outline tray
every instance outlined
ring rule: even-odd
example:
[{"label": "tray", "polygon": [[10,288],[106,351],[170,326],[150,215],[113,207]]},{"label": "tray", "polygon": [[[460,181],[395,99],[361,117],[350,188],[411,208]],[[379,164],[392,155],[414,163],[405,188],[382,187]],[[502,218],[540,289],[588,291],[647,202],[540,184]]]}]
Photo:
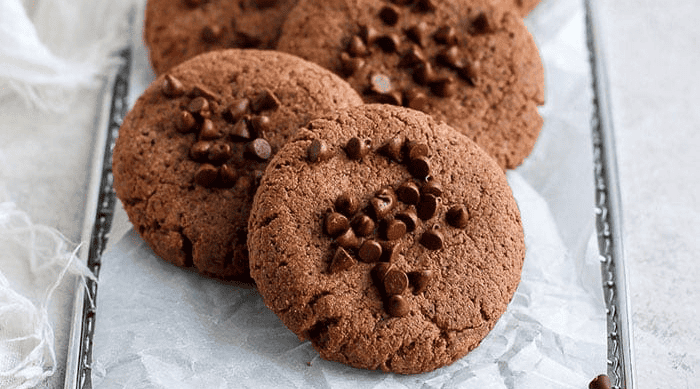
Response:
[{"label": "tray", "polygon": [[[607,89],[607,77],[594,0],[584,0],[586,36],[593,90],[593,113],[591,121],[595,199],[596,225],[599,257],[601,262],[602,286],[606,306],[607,320],[607,357],[608,373],[614,388],[634,388],[634,376],[627,276],[624,263],[620,222],[621,214],[614,140]],[[128,108],[128,96],[133,49],[127,48],[119,53],[120,65],[110,80],[110,97],[105,102],[94,154],[88,196],[85,210],[86,220],[81,241],[90,243],[81,255],[95,275],[99,276],[103,252],[108,240],[117,201],[112,186],[111,157],[120,124]],[[76,389],[91,388],[93,336],[95,328],[98,283],[88,280],[87,288],[77,287],[66,371],[65,388]]]}]

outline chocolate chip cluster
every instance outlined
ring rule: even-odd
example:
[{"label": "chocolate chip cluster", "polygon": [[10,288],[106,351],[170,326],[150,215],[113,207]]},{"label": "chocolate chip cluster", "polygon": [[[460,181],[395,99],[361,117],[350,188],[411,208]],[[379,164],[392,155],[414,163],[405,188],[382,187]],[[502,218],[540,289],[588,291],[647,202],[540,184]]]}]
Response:
[{"label": "chocolate chip cluster", "polygon": [[[196,184],[206,187],[231,187],[237,184],[250,187],[255,177],[239,177],[237,170],[227,163],[234,155],[233,143],[244,143],[243,157],[249,160],[262,162],[268,160],[272,154],[272,149],[265,137],[266,132],[271,130],[270,118],[261,112],[277,109],[281,103],[270,89],[262,89],[254,100],[244,98],[235,100],[229,105],[222,109],[219,104],[220,98],[214,93],[201,86],[195,86],[189,92],[178,79],[168,74],[163,79],[161,88],[163,94],[171,99],[185,96],[189,98],[182,106],[175,119],[175,127],[181,134],[196,133],[196,139],[189,151],[189,157],[200,164],[194,175],[193,179]],[[213,115],[223,115],[223,121],[218,120],[216,126]]]},{"label": "chocolate chip cluster", "polygon": [[457,78],[461,79],[469,85],[475,85],[479,71],[479,61],[471,61],[460,51],[459,43],[467,39],[467,33],[476,34],[490,32],[491,26],[485,13],[479,12],[470,22],[470,26],[465,29],[458,29],[448,24],[432,29],[424,20],[406,27],[401,27],[401,7],[409,8],[409,12],[422,13],[430,13],[436,11],[436,5],[430,0],[393,0],[392,4],[388,4],[381,8],[377,15],[378,22],[376,26],[359,26],[359,33],[351,37],[345,51],[340,54],[341,72],[348,78],[367,66],[365,59],[376,50],[400,56],[398,67],[409,73],[416,86],[408,87],[397,91],[389,76],[381,72],[369,73],[368,84],[364,92],[379,102],[405,106],[419,110],[425,110],[428,99],[424,89],[439,97],[450,97],[457,92]]},{"label": "chocolate chip cluster", "polygon": [[[422,269],[406,273],[394,266],[397,256],[401,255],[401,240],[406,234],[417,233],[422,223],[431,221],[439,214],[440,198],[443,192],[441,185],[431,176],[428,145],[422,143],[403,140],[401,136],[394,136],[374,150],[390,160],[405,165],[412,177],[396,187],[382,187],[363,205],[357,197],[346,192],[335,198],[334,207],[325,214],[323,226],[324,233],[333,238],[336,247],[328,269],[329,273],[336,274],[354,267],[359,262],[375,264],[372,271],[373,279],[385,297],[385,310],[394,317],[404,317],[411,309],[402,294],[411,288],[414,294],[420,294],[429,287],[432,273],[429,269]],[[423,229],[417,242],[428,250],[442,250],[444,239],[440,225],[436,222],[432,227]],[[371,142],[352,137],[344,146],[345,155],[352,160],[362,160],[372,149]],[[326,143],[317,139],[312,141],[307,150],[307,156],[310,162],[324,161],[335,156]],[[468,221],[467,211],[460,204],[450,208],[445,214],[445,223],[456,228],[465,228]]]}]

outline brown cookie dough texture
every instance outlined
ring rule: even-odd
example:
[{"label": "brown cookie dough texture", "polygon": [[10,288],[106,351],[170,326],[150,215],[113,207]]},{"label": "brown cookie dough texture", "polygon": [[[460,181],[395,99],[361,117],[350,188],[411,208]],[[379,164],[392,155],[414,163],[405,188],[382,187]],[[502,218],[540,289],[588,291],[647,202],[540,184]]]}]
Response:
[{"label": "brown cookie dough texture", "polygon": [[150,60],[156,74],[161,74],[176,65],[203,52],[228,48],[248,48],[269,49],[273,48],[280,32],[280,28],[288,13],[295,4],[297,0],[148,0],[146,4],[144,26],[144,36]]},{"label": "brown cookie dough texture", "polygon": [[114,150],[113,165],[115,190],[136,230],[159,256],[179,266],[193,267],[199,272],[219,278],[249,280],[246,238],[248,213],[257,184],[270,157],[303,125],[315,115],[361,104],[361,98],[342,79],[319,66],[286,54],[270,51],[230,49],[201,55],[178,66],[155,80],[139,98],[124,120]]},{"label": "brown cookie dough texture", "polygon": [[519,211],[502,169],[468,138],[419,111],[389,105],[371,104],[346,110],[311,122],[275,156],[266,169],[253,204],[249,226],[251,273],[265,302],[300,339],[308,339],[323,358],[366,369],[378,369],[400,373],[422,373],[450,364],[477,346],[503,314],[519,282],[525,251],[524,240]]},{"label": "brown cookie dough texture", "polygon": [[300,0],[284,24],[277,48],[315,62],[345,77],[366,101],[402,105],[423,111],[447,123],[472,139],[494,157],[502,168],[513,168],[519,165],[532,149],[543,124],[537,108],[544,100],[544,78],[542,65],[537,48],[521,17],[510,2],[487,0]]}]

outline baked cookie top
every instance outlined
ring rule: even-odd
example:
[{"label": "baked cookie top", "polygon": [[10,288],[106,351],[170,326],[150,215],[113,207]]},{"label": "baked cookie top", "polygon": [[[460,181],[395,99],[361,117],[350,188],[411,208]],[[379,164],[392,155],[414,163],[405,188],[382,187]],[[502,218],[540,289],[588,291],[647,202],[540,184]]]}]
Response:
[{"label": "baked cookie top", "polygon": [[250,271],[267,306],[301,339],[308,339],[323,358],[361,368],[406,373],[423,373],[451,363],[477,346],[503,314],[520,280],[525,248],[520,214],[503,171],[483,150],[464,136],[420,111],[388,105],[368,104],[312,121],[278,152],[267,167],[254,200],[249,223]]},{"label": "baked cookie top", "polygon": [[219,278],[249,280],[246,240],[248,215],[257,183],[270,157],[303,125],[316,115],[347,107],[361,104],[361,99],[347,83],[327,70],[291,55],[270,51],[232,49],[203,54],[176,67],[158,78],[146,89],[126,116],[120,130],[113,156],[114,187],[134,227],[159,256],[179,266],[193,267],[199,272]]},{"label": "baked cookie top", "polygon": [[300,0],[284,24],[277,48],[315,62],[343,76],[363,97],[365,101],[407,106],[430,114],[468,136],[493,156],[502,168],[515,168],[530,152],[543,125],[537,109],[544,102],[544,76],[537,46],[511,2],[484,0]]},{"label": "baked cookie top", "polygon": [[248,48],[269,49],[273,48],[287,14],[295,4],[297,0],[148,0],[146,4],[144,26],[144,39],[149,52],[149,57],[156,74],[162,74],[170,68],[198,54],[209,51],[228,48]]}]

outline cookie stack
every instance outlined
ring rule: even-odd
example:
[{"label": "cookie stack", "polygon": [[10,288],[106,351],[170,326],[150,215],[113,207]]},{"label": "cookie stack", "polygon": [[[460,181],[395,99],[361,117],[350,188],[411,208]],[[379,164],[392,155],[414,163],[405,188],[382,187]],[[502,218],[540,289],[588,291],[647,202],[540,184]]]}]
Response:
[{"label": "cookie stack", "polygon": [[162,259],[216,278],[254,281],[267,306],[301,339],[309,340],[322,357],[360,368],[410,374],[430,371],[455,361],[477,346],[504,312],[518,284],[526,250],[519,211],[503,172],[519,165],[532,149],[543,122],[536,109],[543,103],[543,70],[535,44],[521,18],[537,3],[509,0],[238,0],[148,0],[144,35],[157,76],[124,119],[113,155],[114,187],[135,229]]}]

